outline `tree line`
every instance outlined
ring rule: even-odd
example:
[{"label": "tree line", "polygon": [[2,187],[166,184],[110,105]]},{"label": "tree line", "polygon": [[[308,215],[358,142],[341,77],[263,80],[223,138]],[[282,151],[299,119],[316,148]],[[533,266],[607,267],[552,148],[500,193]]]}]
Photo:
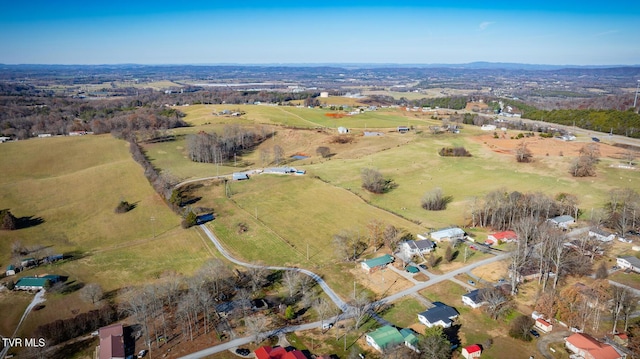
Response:
[{"label": "tree line", "polygon": [[262,126],[252,129],[244,128],[237,124],[225,125],[222,134],[202,132],[187,136],[187,143],[188,155],[191,160],[195,162],[212,163],[220,163],[234,158],[234,156],[254,147],[270,137],[273,132]]}]

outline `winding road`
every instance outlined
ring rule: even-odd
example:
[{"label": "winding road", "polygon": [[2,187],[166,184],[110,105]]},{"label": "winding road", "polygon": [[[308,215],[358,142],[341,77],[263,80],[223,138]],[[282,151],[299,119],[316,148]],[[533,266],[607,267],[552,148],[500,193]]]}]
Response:
[{"label": "winding road", "polygon": [[[211,241],[220,253],[228,260],[235,264],[246,267],[257,268],[264,268],[272,270],[285,270],[298,272],[310,276],[322,289],[344,314],[326,320],[334,322],[351,316],[351,307],[334,292],[320,276],[308,270],[304,269],[288,267],[270,266],[261,266],[254,264],[241,261],[233,257],[222,245],[210,229],[204,224],[198,225]],[[464,273],[481,266],[508,258],[510,253],[503,253],[474,263],[442,275],[437,275],[430,273],[430,280],[416,284],[412,287],[381,299],[371,304],[374,308],[380,305],[389,303],[409,295],[412,295],[430,286],[444,281],[453,279],[456,275]],[[195,359],[204,358],[210,355],[235,348],[239,346],[249,344],[253,339],[252,335],[247,337],[239,338],[181,357],[181,359]],[[313,329],[322,327],[323,321],[317,321],[317,322],[285,327],[262,333],[264,337],[296,331]],[[385,322],[383,319],[372,313],[374,319]]]}]

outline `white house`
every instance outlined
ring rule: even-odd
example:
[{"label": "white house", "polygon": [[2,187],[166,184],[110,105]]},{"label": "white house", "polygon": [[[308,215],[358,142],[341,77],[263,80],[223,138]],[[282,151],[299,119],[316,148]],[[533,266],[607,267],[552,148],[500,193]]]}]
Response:
[{"label": "white house", "polygon": [[545,333],[552,331],[553,327],[551,323],[548,322],[542,318],[537,318],[539,319],[536,319],[534,326],[538,329]]},{"label": "white house", "polygon": [[403,242],[400,245],[400,251],[404,254],[405,258],[410,258],[415,255],[422,255],[431,252],[435,248],[435,244],[430,240],[425,239],[416,241],[412,240]]},{"label": "white house", "polygon": [[473,308],[478,308],[486,304],[487,304],[487,302],[483,300],[480,289],[476,289],[472,291],[463,295],[462,296],[462,300],[463,304],[470,306]]},{"label": "white house", "polygon": [[625,256],[623,257],[617,257],[617,266],[623,269],[630,269],[630,270],[635,272],[640,273],[640,261],[637,257],[631,256]]},{"label": "white house", "polygon": [[479,345],[475,344],[473,344],[462,349],[462,350],[461,354],[463,358],[468,359],[475,358],[479,358],[481,355],[482,349]]},{"label": "white house", "polygon": [[609,242],[614,240],[615,238],[615,234],[610,233],[599,228],[591,228],[588,233],[589,237],[592,237],[603,242]]},{"label": "white house", "polygon": [[426,311],[422,312],[418,314],[418,319],[420,322],[428,327],[432,327],[437,325],[445,328],[449,328],[452,324],[454,319],[458,317],[458,312],[454,308],[439,302],[434,302],[434,307]]}]

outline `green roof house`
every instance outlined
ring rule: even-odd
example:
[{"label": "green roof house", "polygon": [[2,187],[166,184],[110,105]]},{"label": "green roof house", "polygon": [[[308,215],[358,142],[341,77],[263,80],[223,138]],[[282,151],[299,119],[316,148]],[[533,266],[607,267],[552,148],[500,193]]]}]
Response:
[{"label": "green roof house", "polygon": [[50,285],[56,283],[61,280],[61,277],[57,275],[46,275],[39,277],[24,277],[18,280],[15,286],[15,290],[38,290],[42,289],[46,286],[47,280]]},{"label": "green roof house", "polygon": [[383,256],[375,258],[361,262],[362,268],[368,272],[372,272],[383,268],[394,261],[394,257],[388,254],[383,255]]},{"label": "green roof house", "polygon": [[415,351],[418,351],[417,346],[419,339],[417,335],[412,329],[408,328],[404,328],[399,331],[400,333],[403,337],[405,346],[406,346]]},{"label": "green roof house", "polygon": [[394,327],[387,325],[367,334],[365,338],[368,345],[372,346],[372,347],[381,352],[387,349],[403,344],[405,340],[401,333]]}]

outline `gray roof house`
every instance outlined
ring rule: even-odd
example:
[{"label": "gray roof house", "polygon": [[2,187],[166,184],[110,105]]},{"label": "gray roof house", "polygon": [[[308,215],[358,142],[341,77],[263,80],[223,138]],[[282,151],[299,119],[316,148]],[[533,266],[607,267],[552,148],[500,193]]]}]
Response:
[{"label": "gray roof house", "polygon": [[575,223],[575,219],[571,216],[569,215],[561,215],[563,216],[559,216],[548,219],[548,221],[552,224],[556,226],[567,230],[570,225]]},{"label": "gray roof house", "polygon": [[622,257],[617,257],[617,266],[618,266],[623,269],[628,269],[635,272],[640,273],[640,261],[637,257],[631,256],[624,256]]},{"label": "gray roof house", "polygon": [[453,324],[453,319],[457,318],[458,314],[455,308],[446,305],[440,302],[434,302],[434,307],[424,312],[418,313],[418,319],[420,322],[428,327],[432,327],[436,325],[441,326],[445,328],[449,328]]},{"label": "gray roof house", "polygon": [[588,232],[589,237],[592,237],[603,242],[609,242],[614,240],[615,238],[615,234],[602,230],[604,229],[596,228],[590,228],[589,233]]},{"label": "gray roof house", "polygon": [[443,229],[430,233],[431,238],[437,242],[439,242],[447,240],[451,242],[454,242],[459,239],[464,239],[465,233],[462,229],[455,227]]},{"label": "gray roof house", "polygon": [[411,240],[402,242],[399,247],[401,252],[408,258],[410,258],[415,255],[419,255],[431,252],[435,248],[435,244],[431,240],[426,239],[417,241]]},{"label": "gray roof house", "polygon": [[462,296],[462,302],[466,305],[470,306],[473,308],[478,308],[486,304],[487,304],[487,302],[483,300],[482,294],[482,290],[480,289],[476,289],[474,290],[469,292],[463,295]]}]

